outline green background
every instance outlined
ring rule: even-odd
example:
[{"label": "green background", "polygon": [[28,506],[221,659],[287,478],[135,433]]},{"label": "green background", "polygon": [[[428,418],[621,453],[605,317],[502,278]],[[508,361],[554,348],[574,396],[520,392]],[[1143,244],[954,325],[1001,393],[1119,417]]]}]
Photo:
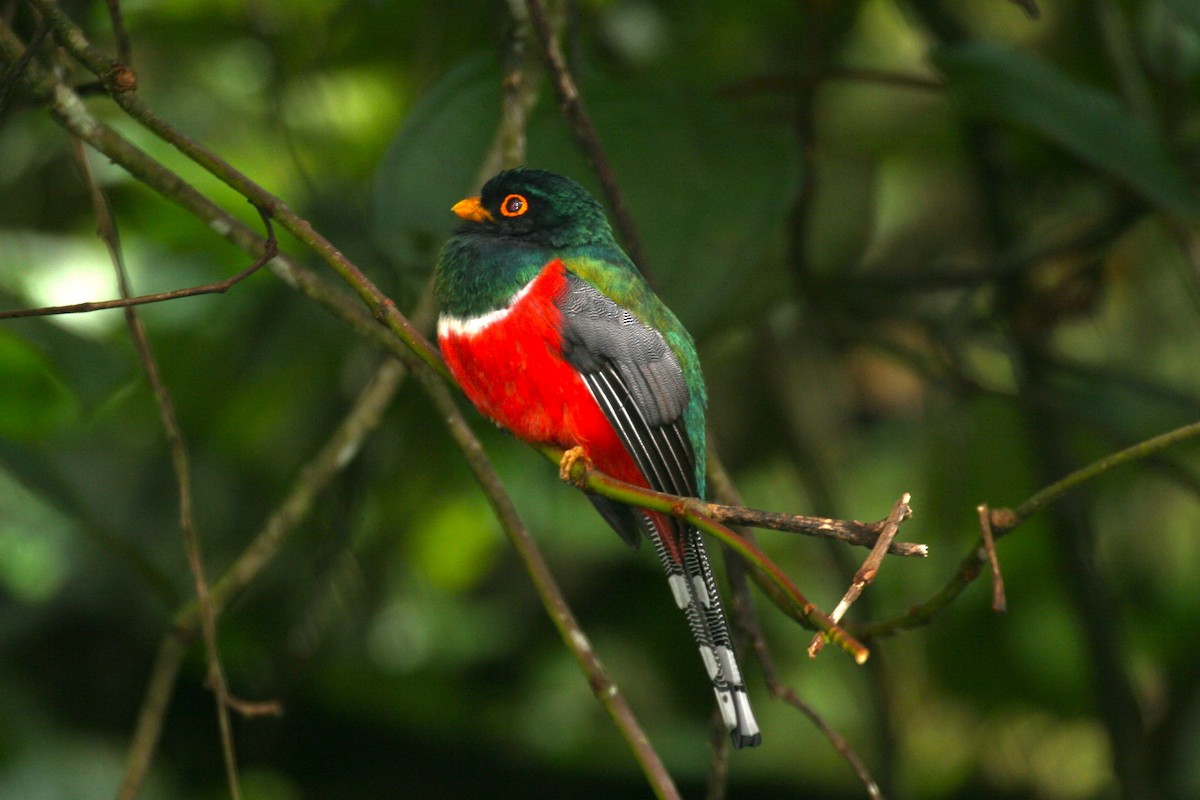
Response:
[{"label": "green background", "polygon": [[[715,444],[750,506],[876,520],[907,490],[917,513],[900,538],[930,544],[928,560],[890,559],[849,616],[858,621],[898,615],[942,586],[978,537],[976,505],[1015,506],[1039,488],[1109,452],[1200,418],[1200,236],[1195,228],[1200,124],[1200,16],[1191,0],[1039,2],[1039,20],[1007,1],[591,2],[571,6],[563,46],[631,211],[658,291],[696,336],[708,383]],[[245,797],[648,797],[635,763],[546,618],[532,587],[426,397],[411,383],[269,567],[220,619],[220,652],[235,695],[282,702],[283,717],[234,721]],[[1200,794],[1200,581],[1200,461],[1187,443],[1091,482],[999,543],[1010,611],[993,615],[986,575],[924,627],[874,642],[864,668],[832,648],[809,661],[807,633],[755,596],[781,677],[847,739],[891,797],[1191,798]],[[113,797],[157,645],[193,589],[178,529],[175,485],[162,426],[119,310],[0,324],[0,799]],[[122,3],[143,100],[304,215],[407,311],[414,307],[454,219],[448,207],[473,190],[499,120],[501,59],[510,25],[504,2],[146,1]],[[140,310],[192,453],[196,518],[211,576],[220,573],[247,543],[348,408],[381,356],[375,346],[264,271],[221,296],[184,299]],[[595,646],[686,796],[702,797],[709,761],[711,694],[650,549],[631,554],[546,461],[470,412],[471,420]],[[0,307],[18,308],[116,297],[111,267],[64,131],[17,86],[0,117]],[[93,163],[113,204],[135,290],[147,294],[230,276],[251,262],[198,221],[93,153]],[[742,658],[765,744],[731,756],[729,797],[862,797],[864,789],[825,737],[794,709],[771,699],[749,653]],[[200,644],[188,652],[144,798],[228,796]],[[866,552],[764,531],[761,545],[818,606],[833,607]],[[527,161],[599,187],[544,82],[528,128]],[[91,110],[257,228],[252,207],[99,97]],[[67,3],[66,9],[107,52],[115,52],[105,3]],[[285,235],[282,249],[320,271],[318,260]],[[34,19],[18,2],[13,27],[28,40]]]}]

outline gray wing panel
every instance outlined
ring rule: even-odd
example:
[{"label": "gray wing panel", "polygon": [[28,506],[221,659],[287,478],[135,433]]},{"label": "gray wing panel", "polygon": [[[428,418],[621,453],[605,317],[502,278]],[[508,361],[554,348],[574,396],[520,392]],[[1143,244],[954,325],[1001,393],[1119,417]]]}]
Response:
[{"label": "gray wing panel", "polygon": [[588,283],[568,273],[568,288],[559,304],[563,314],[563,352],[568,362],[579,371],[598,403],[653,489],[693,497],[697,492],[694,451],[684,425],[684,415],[690,394],[680,365],[660,332],[646,325]]}]

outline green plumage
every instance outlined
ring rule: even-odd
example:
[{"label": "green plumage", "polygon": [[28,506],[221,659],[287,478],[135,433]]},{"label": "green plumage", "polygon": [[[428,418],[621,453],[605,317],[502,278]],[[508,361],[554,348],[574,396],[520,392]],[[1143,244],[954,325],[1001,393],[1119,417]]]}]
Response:
[{"label": "green plumage", "polygon": [[[466,222],[443,248],[435,282],[435,294],[443,312],[462,318],[474,317],[502,307],[549,262],[557,257],[575,274],[662,335],[681,366],[690,393],[684,423],[696,454],[696,477],[700,495],[704,497],[706,460],[704,419],[707,395],[693,339],[677,317],[663,304],[616,241],[601,205],[576,181],[540,170],[522,168],[497,174],[482,190],[479,202],[493,217],[482,224]],[[528,200],[529,213],[510,219],[500,214],[500,205],[508,195],[517,191]]]},{"label": "green plumage", "polygon": [[[693,340],[676,316],[659,300],[615,240],[599,203],[574,181],[547,172],[523,169],[501,173],[485,184],[480,197],[461,200],[452,210],[465,221],[442,251],[435,288],[440,307],[439,342],[448,365],[469,398],[488,416],[527,441],[557,443],[620,480],[680,496],[705,496],[705,388]],[[762,741],[736,658],[714,575],[699,531],[674,517],[633,508],[593,494],[589,499],[610,525],[632,546],[648,536],[664,568],[676,605],[683,611],[705,665],[724,722],[736,747],[755,746]]]}]

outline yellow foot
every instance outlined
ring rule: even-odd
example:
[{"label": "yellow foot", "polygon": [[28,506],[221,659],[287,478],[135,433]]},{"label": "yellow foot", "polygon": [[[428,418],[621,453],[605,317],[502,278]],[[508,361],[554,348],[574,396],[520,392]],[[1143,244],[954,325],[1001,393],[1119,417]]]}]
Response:
[{"label": "yellow foot", "polygon": [[586,471],[577,479],[573,478],[572,473],[575,463],[581,459],[583,460],[586,468],[590,469],[592,465],[581,446],[577,446],[564,452],[560,461],[559,475],[562,481],[576,485],[580,489],[584,489]]}]

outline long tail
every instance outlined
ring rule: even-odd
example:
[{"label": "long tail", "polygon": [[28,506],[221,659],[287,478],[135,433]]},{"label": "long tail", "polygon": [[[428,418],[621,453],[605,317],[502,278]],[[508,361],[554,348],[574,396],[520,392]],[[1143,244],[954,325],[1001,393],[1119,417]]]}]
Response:
[{"label": "long tail", "polygon": [[[750,706],[748,696],[732,645],[729,629],[709,560],[699,531],[693,528],[680,529],[675,522],[656,514],[645,514],[643,519],[664,568],[677,605],[683,610],[712,684],[722,717],[736,748],[758,746],[761,742],[761,733]],[[664,537],[675,534],[679,547],[671,549]],[[676,556],[677,550],[682,550],[681,559]]]}]

